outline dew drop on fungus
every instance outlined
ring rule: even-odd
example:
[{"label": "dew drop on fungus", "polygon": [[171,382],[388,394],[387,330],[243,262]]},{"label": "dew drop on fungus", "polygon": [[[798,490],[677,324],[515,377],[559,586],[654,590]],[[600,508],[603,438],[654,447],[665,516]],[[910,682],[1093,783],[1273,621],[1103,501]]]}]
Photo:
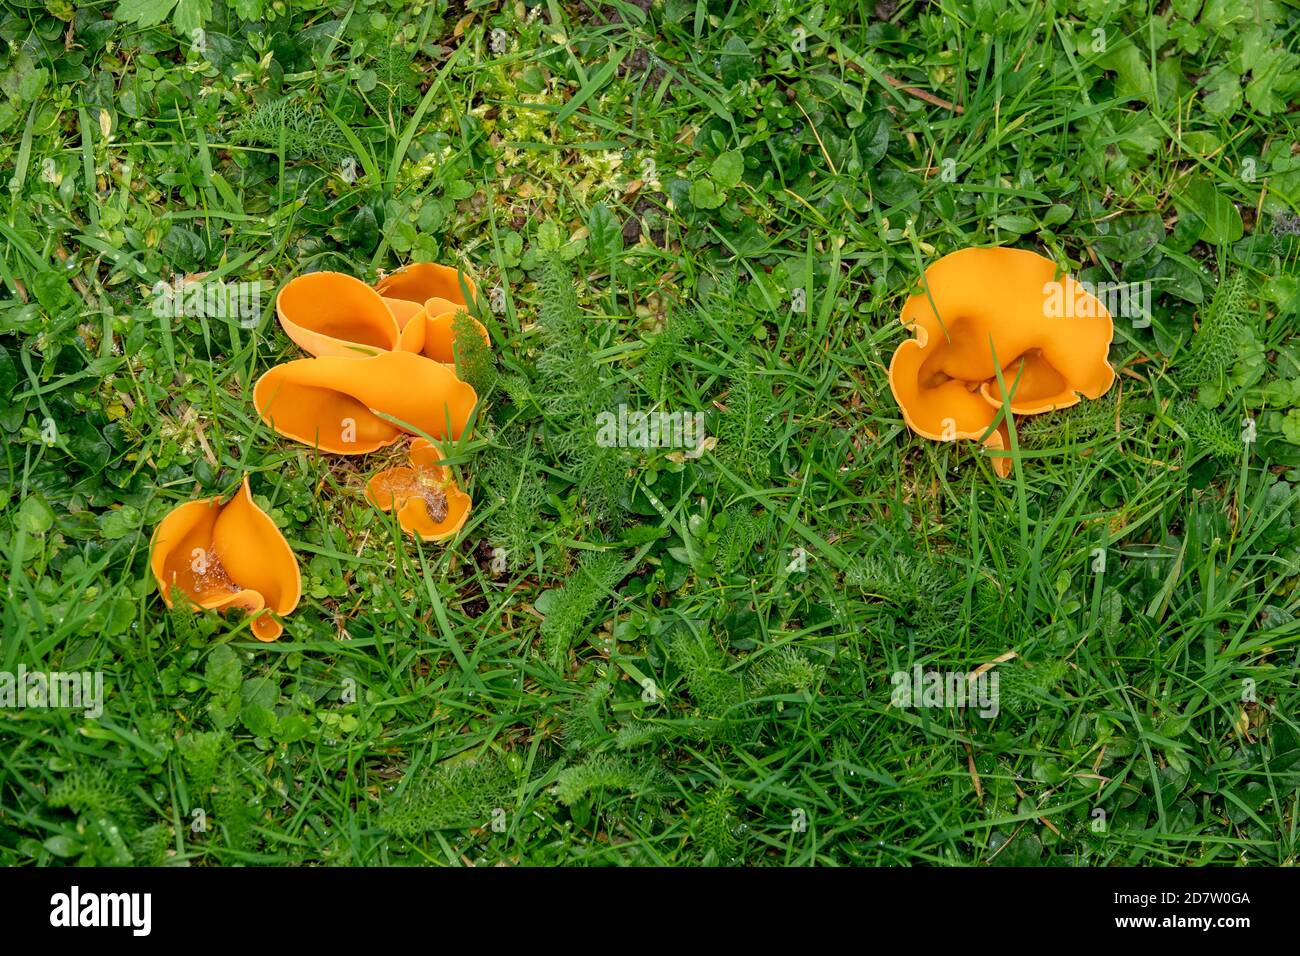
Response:
[{"label": "dew drop on fungus", "polygon": [[[201,595],[217,593],[238,593],[241,589],[231,577],[215,554],[208,554],[201,573],[192,569],[179,575],[183,579],[189,577],[190,589],[194,594]],[[176,581],[177,576],[173,573],[173,583],[178,585],[182,582]]]}]

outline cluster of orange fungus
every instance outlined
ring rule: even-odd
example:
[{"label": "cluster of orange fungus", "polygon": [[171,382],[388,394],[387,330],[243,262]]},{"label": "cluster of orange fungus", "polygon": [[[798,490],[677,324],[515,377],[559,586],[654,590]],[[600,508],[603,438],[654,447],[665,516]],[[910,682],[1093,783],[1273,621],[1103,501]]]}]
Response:
[{"label": "cluster of orange fungus", "polygon": [[[1005,421],[993,428],[1004,401],[998,374],[1010,395],[1006,405],[1014,415],[1033,415],[1071,406],[1084,398],[1095,399],[1109,390],[1115,375],[1106,359],[1114,330],[1107,308],[1072,277],[1058,273],[1054,262],[1031,251],[1011,248],[967,248],[950,254],[927,266],[921,286],[905,303],[900,320],[915,336],[899,345],[888,368],[891,389],[908,427],[932,440],[978,439],[994,452],[1006,452],[1009,440]],[[1004,454],[995,454],[992,465],[1001,477],[1010,474],[1011,458]],[[1063,314],[1060,303],[1072,304]]]},{"label": "cluster of orange fungus", "polygon": [[[285,363],[269,371],[255,384],[254,403],[262,419],[280,435],[335,454],[366,454],[393,443],[405,433],[422,433],[439,438],[459,438],[478,399],[472,387],[455,376],[454,325],[457,314],[466,310],[475,293],[474,282],[455,269],[437,264],[416,264],[388,275],[372,287],[353,277],[333,272],[310,273],[289,281],[276,298],[277,315],[287,335],[314,358]],[[487,330],[467,314],[486,344],[490,344]]]},{"label": "cluster of orange fungus", "polygon": [[[478,400],[474,387],[457,377],[453,337],[458,314],[463,313],[490,347],[487,330],[466,313],[477,292],[474,283],[456,268],[421,263],[392,273],[372,287],[353,277],[335,272],[310,273],[289,281],[276,299],[277,316],[288,337],[313,357],[281,363],[263,375],[253,387],[253,403],[262,420],[280,435],[327,453],[357,455],[373,452],[412,434],[455,440],[466,430]],[[167,606],[173,606],[173,593],[184,594],[193,610],[241,608],[253,616],[252,631],[259,640],[275,641],[284,629],[275,616],[292,612],[301,595],[298,561],[272,522],[252,501],[246,478],[241,491],[228,505],[212,498],[183,504],[167,515],[154,534],[150,564]],[[451,539],[462,527],[473,504],[440,463],[434,445],[417,437],[410,447],[411,467],[383,470],[368,482],[367,499],[383,509],[394,510],[403,529],[427,541]]]},{"label": "cluster of orange fungus", "polygon": [[456,484],[449,470],[441,464],[437,449],[424,439],[416,438],[409,448],[410,465],[392,468],[376,473],[367,484],[367,497],[376,506],[386,511],[394,511],[403,530],[424,540],[440,541],[454,536],[464,524],[473,502]]},{"label": "cluster of orange fungus", "polygon": [[[464,311],[477,292],[472,280],[450,267],[428,263],[409,266],[384,278],[372,287],[351,276],[335,272],[316,272],[297,277],[286,284],[275,300],[278,318],[287,335],[303,349],[315,357],[363,357],[393,350],[419,354],[443,364],[454,364],[453,330],[456,313]],[[476,326],[485,343],[491,344],[486,329],[469,315],[465,318]]]},{"label": "cluster of orange fungus", "polygon": [[155,530],[151,544],[151,569],[167,607],[172,607],[177,594],[184,597],[194,609],[220,610],[242,609],[252,616],[251,631],[258,640],[275,641],[284,629],[274,615],[287,615],[297,606],[302,590],[297,558],[273,521],[254,503],[246,476],[234,498],[222,505],[220,497],[188,502],[172,510]]}]

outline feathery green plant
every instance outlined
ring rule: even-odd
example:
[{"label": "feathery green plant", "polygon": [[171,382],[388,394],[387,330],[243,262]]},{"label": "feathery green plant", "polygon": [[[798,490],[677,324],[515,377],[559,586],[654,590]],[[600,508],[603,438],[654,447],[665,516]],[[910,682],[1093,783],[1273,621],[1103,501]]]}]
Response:
[{"label": "feathery green plant", "polygon": [[683,718],[623,723],[614,736],[614,747],[621,751],[661,746],[673,740],[686,740],[696,743],[702,743],[710,741],[735,742],[739,725],[731,720],[707,717],[689,716]]},{"label": "feathery green plant", "polygon": [[599,444],[597,413],[614,408],[612,387],[597,363],[588,336],[593,320],[580,309],[572,274],[558,256],[546,261],[539,284],[542,347],[537,360],[538,377],[548,385],[539,402],[553,419],[548,428],[554,449],[577,479],[577,489],[587,511],[597,523],[619,524],[622,516],[621,497],[627,482],[624,450]]},{"label": "feathery green plant", "polygon": [[999,686],[999,710],[1015,717],[1023,716],[1037,709],[1042,705],[1044,696],[1059,684],[1069,669],[1069,663],[1063,660],[1046,660],[1029,666],[1024,662],[1014,661],[1001,665],[998,670]]},{"label": "feathery green plant", "polygon": [[1239,456],[1243,446],[1238,431],[1224,421],[1217,412],[1192,399],[1183,399],[1174,406],[1174,418],[1182,427],[1185,433],[1189,454],[1194,457],[1204,454],[1223,460],[1233,460]]},{"label": "feathery green plant", "polygon": [[170,841],[170,829],[164,824],[154,824],[138,832],[131,840],[129,845],[133,863],[138,866],[153,867],[161,866],[165,863]]},{"label": "feathery green plant", "polygon": [[644,353],[638,370],[640,383],[657,401],[667,402],[667,373],[670,367],[681,358],[684,349],[699,332],[702,322],[698,309],[690,307],[678,310],[668,317],[661,331],[654,338]]},{"label": "feathery green plant", "polygon": [[727,786],[719,785],[710,789],[704,797],[694,807],[692,823],[692,837],[699,845],[704,860],[715,865],[734,865],[741,862],[738,858],[741,845],[740,832],[741,823],[736,808],[735,790]]},{"label": "feathery green plant", "polygon": [[739,709],[745,699],[744,683],[740,677],[727,669],[726,655],[711,639],[697,635],[688,627],[680,626],[674,630],[670,643],[671,660],[682,672],[689,693],[702,714],[711,718],[730,721],[740,717]]},{"label": "feathery green plant", "polygon": [[238,772],[236,757],[232,754],[223,761],[217,777],[216,788],[211,795],[212,807],[217,823],[224,832],[226,845],[229,849],[248,852],[255,848],[257,841],[254,829],[257,819],[249,789]]},{"label": "feathery green plant", "polygon": [[486,521],[488,537],[493,546],[504,548],[512,564],[522,563],[537,537],[534,526],[545,497],[543,485],[522,445],[509,440],[510,429],[503,429],[496,434],[497,446],[484,455],[478,469],[478,480],[495,502],[495,507],[488,511]]},{"label": "feathery green plant", "polygon": [[787,694],[802,693],[816,687],[824,677],[825,667],[809,660],[806,654],[798,648],[786,647],[765,657],[748,672],[753,697],[782,693]]},{"label": "feathery green plant", "polygon": [[92,853],[98,862],[114,865],[159,866],[164,864],[171,837],[170,826],[160,822],[141,828],[144,811],[133,795],[127,792],[120,779],[113,776],[103,766],[80,766],[67,774],[49,789],[46,804],[54,808],[67,808],[83,816],[88,854],[81,862],[89,862],[97,837],[99,849]]},{"label": "feathery green plant", "polygon": [[397,836],[410,839],[430,830],[482,826],[488,823],[494,810],[512,805],[518,780],[503,757],[494,750],[471,759],[452,759],[426,769],[407,782],[401,795],[390,799],[381,810],[379,821],[381,827]]},{"label": "feathery green plant", "polygon": [[498,374],[496,383],[512,404],[519,410],[523,410],[533,414],[541,411],[543,406],[542,400],[536,395],[529,380],[524,376],[515,372],[502,372]]},{"label": "feathery green plant", "polygon": [[601,680],[591,685],[576,696],[567,713],[562,730],[562,737],[567,748],[572,751],[589,750],[609,737],[606,721],[606,708],[608,699],[612,691],[612,685],[606,680]]},{"label": "feathery green plant", "polygon": [[624,516],[621,499],[627,485],[627,455],[623,449],[598,445],[593,422],[592,427],[570,432],[567,438],[556,443],[557,449],[561,451],[570,470],[577,475],[577,487],[586,511],[597,522],[615,528],[622,527]]},{"label": "feathery green plant", "polygon": [[182,735],[176,743],[191,791],[191,797],[201,802],[212,787],[220,761],[230,742],[228,734],[223,731],[215,730],[206,732],[193,732]]},{"label": "feathery green plant", "polygon": [[171,631],[180,642],[187,643],[199,641],[202,637],[201,625],[205,617],[194,614],[190,606],[189,596],[182,589],[172,586],[171,591],[172,604],[166,613]]},{"label": "feathery green plant", "polygon": [[[1082,401],[1071,407],[1048,414],[1025,417],[1017,423],[1018,440],[1024,448],[1037,449],[1070,442],[1085,442],[1115,432],[1117,425],[1117,389],[1113,388],[1106,395],[1091,401]],[[1132,421],[1133,416],[1123,416],[1118,424],[1125,424],[1124,417]]]},{"label": "feathery green plant", "polygon": [[551,257],[545,263],[538,284],[540,306],[539,327],[542,344],[537,360],[539,379],[547,384],[543,404],[552,413],[563,417],[585,419],[594,405],[609,404],[597,400],[610,390],[595,359],[588,337],[591,320],[579,306],[575,284],[567,266],[557,257]]},{"label": "feathery green plant", "polygon": [[655,799],[662,797],[664,790],[661,771],[657,763],[601,754],[590,758],[583,763],[567,767],[558,774],[553,792],[557,800],[566,806],[572,806],[593,791],[624,794]]},{"label": "feathery green plant", "polygon": [[376,36],[377,43],[374,55],[374,67],[377,83],[368,95],[380,115],[386,117],[390,112],[394,114],[415,104],[419,99],[418,74],[414,71],[410,53],[394,29],[390,29]]},{"label": "feathery green plant", "polygon": [[67,808],[79,813],[115,818],[120,823],[127,823],[133,820],[137,811],[136,805],[115,778],[111,776],[104,767],[97,765],[77,767],[70,771],[49,789],[46,802],[50,807]]},{"label": "feathery green plant", "polygon": [[756,515],[746,508],[739,506],[734,506],[723,512],[726,520],[715,545],[714,567],[717,572],[724,575],[734,573],[754,554],[755,545],[767,538],[769,523],[765,516]]},{"label": "feathery green plant", "polygon": [[1182,385],[1189,387],[1216,384],[1237,359],[1240,335],[1247,329],[1249,316],[1249,287],[1246,275],[1243,271],[1236,271],[1222,280],[1202,318],[1201,323],[1185,350],[1186,357],[1178,367],[1178,377]]},{"label": "feathery green plant", "polygon": [[557,668],[563,665],[577,637],[588,620],[624,575],[624,568],[621,556],[615,551],[587,552],[563,586],[555,592],[547,614],[541,625],[542,649],[545,659]]},{"label": "feathery green plant", "polygon": [[632,750],[657,744],[671,736],[672,733],[665,722],[633,721],[620,724],[615,735],[614,746],[619,750]]},{"label": "feathery green plant", "polygon": [[760,374],[753,356],[747,356],[731,376],[726,401],[727,410],[721,417],[716,430],[718,459],[741,477],[762,482],[770,475],[770,459],[778,432],[774,421],[777,407],[769,386]]},{"label": "feathery green plant", "polygon": [[494,357],[491,349],[483,339],[477,323],[473,321],[465,310],[461,309],[456,312],[453,318],[453,351],[458,378],[473,386],[481,404],[487,398],[496,384],[497,374]]},{"label": "feathery green plant", "polygon": [[318,105],[301,96],[289,95],[269,100],[260,104],[236,121],[231,137],[233,142],[267,149],[278,153],[283,146],[285,159],[301,159],[313,162],[335,162],[346,154],[346,146],[336,126]]},{"label": "feathery green plant", "polygon": [[856,561],[845,576],[845,582],[892,605],[899,617],[907,623],[924,631],[951,625],[960,613],[965,593],[964,583],[953,568],[935,560],[888,552]]}]

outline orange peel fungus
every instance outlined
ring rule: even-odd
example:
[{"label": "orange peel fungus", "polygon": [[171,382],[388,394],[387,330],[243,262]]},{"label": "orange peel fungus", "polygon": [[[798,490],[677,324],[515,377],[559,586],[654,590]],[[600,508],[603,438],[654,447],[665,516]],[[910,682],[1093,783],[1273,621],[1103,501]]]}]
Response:
[{"label": "orange peel fungus", "polygon": [[[451,267],[430,263],[413,264],[386,276],[373,287],[352,276],[336,272],[317,272],[298,276],[285,285],[276,298],[277,316],[288,337],[315,357],[368,357],[389,350],[415,353],[445,364],[453,364],[454,321],[458,311],[466,311],[477,290],[472,278]],[[469,317],[489,346],[489,333],[477,320]]]},{"label": "orange peel fungus", "polygon": [[[448,364],[453,363],[454,322],[457,312],[467,310],[469,300],[476,298],[477,290],[472,278],[451,267],[430,263],[409,265],[386,276],[377,283],[376,290],[390,306],[401,327],[400,346],[403,350],[418,352],[433,360]],[[488,331],[470,315],[470,320],[477,328],[485,343],[491,345]]]},{"label": "orange peel fungus", "polygon": [[476,391],[446,366],[409,352],[382,352],[366,358],[325,357],[292,361],[274,367],[257,380],[253,394],[254,404],[263,420],[281,435],[331,453],[348,455],[369,453],[397,441],[405,432],[421,431],[433,437],[459,439],[477,403]]},{"label": "orange peel fungus", "polygon": [[[289,338],[315,357],[282,363],[263,375],[254,386],[254,404],[261,418],[280,435],[334,454],[365,454],[391,444],[407,433],[422,432],[434,438],[460,438],[478,398],[472,387],[458,378],[454,363],[454,319],[476,292],[471,278],[451,267],[424,262],[396,271],[372,287],[354,277],[335,272],[307,273],[288,282],[276,298],[277,315]],[[491,346],[487,330],[474,320],[486,344]]]},{"label": "orange peel fungus", "polygon": [[237,494],[225,505],[219,497],[184,503],[167,514],[152,534],[150,566],[167,608],[173,607],[173,588],[189,598],[191,610],[243,609],[252,617],[251,630],[257,639],[268,643],[282,635],[283,625],[272,614],[284,616],[295,610],[302,592],[299,565],[290,546],[271,518],[254,503],[246,475]]},{"label": "orange peel fungus", "polygon": [[276,300],[277,315],[287,335],[304,350],[317,357],[363,357],[398,348],[400,331],[396,317],[384,299],[374,289],[355,277],[335,272],[316,272],[297,277],[284,286]]},{"label": "orange peel fungus", "polygon": [[423,438],[415,438],[409,449],[410,466],[400,466],[378,472],[367,483],[367,499],[384,511],[395,511],[400,525],[405,532],[427,541],[441,541],[452,537],[463,527],[473,502],[456,484],[449,469],[442,465],[437,448]]},{"label": "orange peel fungus", "polygon": [[[1110,389],[1115,375],[1106,358],[1113,335],[1113,322],[1105,306],[1070,275],[1058,276],[1055,262],[1028,250],[998,247],[963,249],[945,256],[926,267],[923,287],[906,301],[899,320],[915,335],[896,348],[888,372],[892,392],[910,429],[931,440],[981,439],[989,449],[1000,452],[1010,447],[1006,422],[989,431],[1004,403],[998,373],[1011,394],[1008,406],[1012,414],[1032,415],[1072,406],[1083,398],[1096,399]],[[992,458],[995,471],[1005,478],[1011,471],[1011,457],[1000,453]]]}]

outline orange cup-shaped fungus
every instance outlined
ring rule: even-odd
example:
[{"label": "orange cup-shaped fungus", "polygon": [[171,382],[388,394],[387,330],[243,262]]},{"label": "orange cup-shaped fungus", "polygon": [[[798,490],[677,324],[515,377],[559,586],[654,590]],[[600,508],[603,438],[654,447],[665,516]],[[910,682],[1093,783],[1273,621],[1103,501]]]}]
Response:
[{"label": "orange cup-shaped fungus", "polygon": [[456,377],[454,371],[421,355],[400,351],[383,353],[367,358],[327,357],[292,361],[276,366],[262,376],[254,386],[253,401],[262,419],[280,434],[327,452],[342,454],[364,454],[393,443],[407,431],[421,431],[436,438],[460,438],[478,401],[474,388]]},{"label": "orange cup-shaped fungus", "polygon": [[177,589],[190,600],[192,609],[222,610],[239,607],[253,617],[251,631],[259,641],[275,641],[283,632],[282,624],[271,614],[286,615],[295,609],[301,596],[300,570],[293,551],[270,517],[253,502],[247,476],[234,498],[223,506],[219,497],[185,503],[171,511],[156,528],[151,543],[150,566],[166,605],[173,608],[173,588]]},{"label": "orange cup-shaped fungus", "polygon": [[402,466],[388,469],[375,474],[367,483],[367,499],[384,511],[395,511],[402,530],[424,540],[441,541],[454,536],[464,524],[472,505],[471,499],[456,484],[449,469],[441,464],[437,448],[423,438],[416,438],[409,449],[410,467]]},{"label": "orange cup-shaped fungus", "polygon": [[426,333],[426,317],[422,304],[412,301],[387,297],[382,298],[395,320],[398,330],[398,339],[397,350],[418,353],[423,353]]},{"label": "orange cup-shaped fungus", "polygon": [[[436,361],[450,365],[455,364],[455,319],[462,306],[450,311],[444,311],[436,315],[429,312],[430,307],[437,307],[440,300],[429,299],[423,312],[423,322],[415,319],[403,334],[402,348],[416,351]],[[490,337],[485,327],[470,315],[466,317],[475,326],[485,345],[490,346]],[[417,337],[412,327],[418,324],[423,326],[422,343],[418,349],[408,347]]]},{"label": "orange cup-shaped fungus", "polygon": [[363,357],[398,348],[400,330],[398,318],[381,295],[357,278],[336,272],[316,272],[297,277],[289,282],[277,296],[276,307],[281,324],[290,338],[307,352],[319,357]]},{"label": "orange cup-shaped fungus", "polygon": [[[316,357],[365,357],[392,350],[417,353],[445,364],[454,364],[453,323],[457,312],[469,309],[461,283],[471,299],[476,295],[474,281],[451,267],[425,263],[408,266],[382,279],[373,289],[354,277],[335,272],[310,273],[291,280],[276,297],[277,316],[290,339]],[[471,317],[486,345],[491,345],[487,330]]]},{"label": "orange cup-shaped fungus", "polygon": [[[437,299],[437,311],[453,311],[457,308],[465,308],[469,300],[477,296],[476,285],[469,276],[452,267],[429,263],[414,263],[387,275],[376,284],[376,290],[382,297],[406,300],[423,305],[430,299]],[[468,297],[462,292],[462,281]]]},{"label": "orange cup-shaped fungus", "polygon": [[[468,310],[468,303],[478,295],[472,278],[451,267],[429,263],[411,264],[383,278],[375,287],[387,301],[398,300],[418,304],[424,316],[398,320],[402,325],[399,347],[407,351],[419,352],[437,361],[449,364],[454,363],[453,340],[453,325],[456,312]],[[488,332],[477,320],[470,317],[486,344],[491,344]]]},{"label": "orange cup-shaped fungus", "polygon": [[[989,431],[1003,404],[998,373],[1011,394],[1008,406],[1013,414],[1031,415],[1072,406],[1083,397],[1094,399],[1108,391],[1115,376],[1106,358],[1113,334],[1112,318],[1104,305],[1071,276],[1057,276],[1056,263],[1031,251],[999,247],[963,249],[941,258],[926,268],[923,287],[905,302],[900,319],[916,336],[898,345],[889,368],[890,386],[910,429],[932,440],[982,439],[990,449],[1005,450],[1010,440],[1004,423]],[[1010,473],[1011,458],[1000,455],[992,461],[1002,477]]]}]

